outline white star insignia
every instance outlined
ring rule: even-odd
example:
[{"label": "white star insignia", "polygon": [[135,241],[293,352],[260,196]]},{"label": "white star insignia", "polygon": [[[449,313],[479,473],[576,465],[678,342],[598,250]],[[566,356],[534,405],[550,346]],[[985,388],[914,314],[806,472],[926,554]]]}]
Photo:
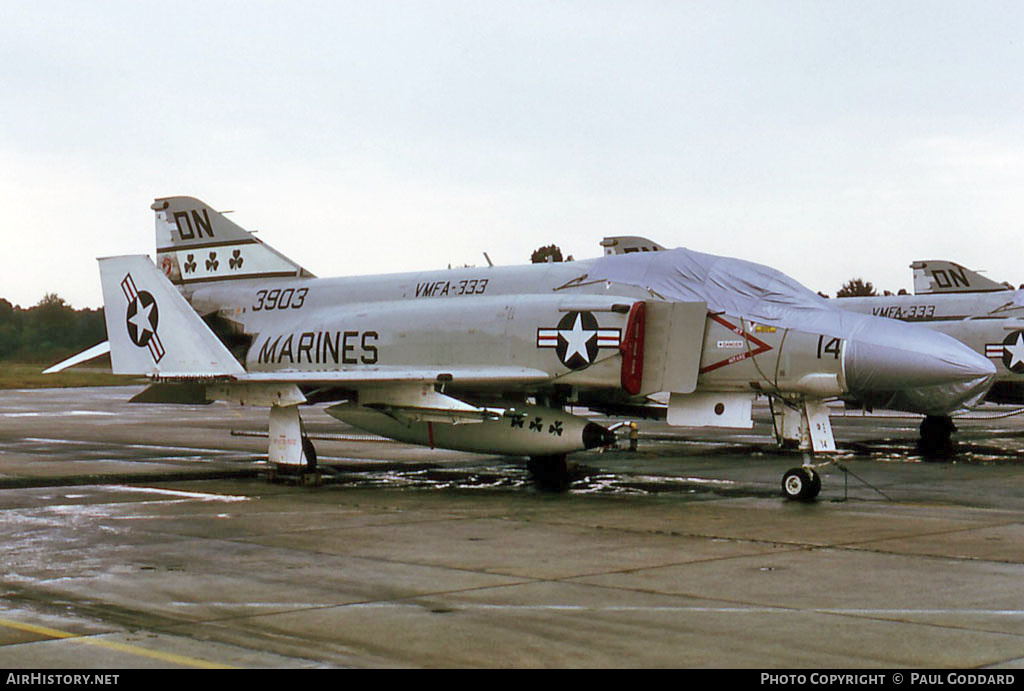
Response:
[{"label": "white star insignia", "polygon": [[1018,333],[1016,343],[1012,345],[1004,346],[1004,351],[1009,352],[1011,356],[1008,368],[1011,369],[1018,364],[1024,362],[1024,333]]},{"label": "white star insignia", "polygon": [[566,340],[567,345],[564,360],[566,362],[570,361],[575,354],[579,354],[585,362],[589,363],[590,359],[587,349],[587,343],[596,335],[597,331],[583,329],[582,322],[582,316],[578,313],[572,330],[559,330],[559,335]]},{"label": "white star insignia", "polygon": [[150,318],[150,314],[156,303],[151,303],[147,306],[143,306],[140,299],[137,296],[135,300],[136,306],[136,312],[128,321],[136,326],[139,340],[145,333],[152,332]]}]

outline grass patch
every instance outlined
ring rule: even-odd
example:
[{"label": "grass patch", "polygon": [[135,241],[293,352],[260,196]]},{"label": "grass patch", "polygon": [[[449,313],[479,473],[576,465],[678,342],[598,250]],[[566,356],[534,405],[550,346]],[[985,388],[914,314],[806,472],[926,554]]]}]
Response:
[{"label": "grass patch", "polygon": [[55,388],[97,386],[121,386],[145,383],[146,379],[133,376],[113,375],[108,368],[96,367],[73,367],[58,373],[43,375],[42,371],[50,365],[35,363],[12,362],[0,362],[0,389],[47,388]]}]

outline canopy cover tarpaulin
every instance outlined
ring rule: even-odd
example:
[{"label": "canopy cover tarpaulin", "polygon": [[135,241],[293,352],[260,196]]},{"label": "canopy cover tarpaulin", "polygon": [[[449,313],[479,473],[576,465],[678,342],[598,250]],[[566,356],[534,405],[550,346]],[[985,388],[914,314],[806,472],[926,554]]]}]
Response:
[{"label": "canopy cover tarpaulin", "polygon": [[[819,334],[844,340],[843,357],[849,391],[877,390],[876,384],[901,382],[905,394],[921,382],[925,375],[938,369],[952,373],[960,370],[958,380],[944,386],[965,387],[964,378],[991,376],[995,370],[963,344],[949,336],[932,331],[925,338],[920,335],[925,327],[884,318],[842,310],[782,272],[756,263],[678,248],[672,250],[603,256],[589,263],[580,282],[605,282],[643,288],[655,298],[683,301],[704,301],[711,313],[724,313],[751,322]],[[912,394],[919,409],[927,396],[926,391],[919,390]],[[908,342],[916,346],[908,350]]]}]

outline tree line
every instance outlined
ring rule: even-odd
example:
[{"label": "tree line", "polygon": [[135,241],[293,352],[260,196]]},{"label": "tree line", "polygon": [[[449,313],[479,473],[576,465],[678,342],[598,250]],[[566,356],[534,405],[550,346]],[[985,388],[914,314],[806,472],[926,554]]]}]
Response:
[{"label": "tree line", "polygon": [[0,297],[0,360],[14,360],[26,362],[55,362],[106,340],[106,332],[102,308],[75,310],[56,294],[49,293],[35,306],[25,309]]}]

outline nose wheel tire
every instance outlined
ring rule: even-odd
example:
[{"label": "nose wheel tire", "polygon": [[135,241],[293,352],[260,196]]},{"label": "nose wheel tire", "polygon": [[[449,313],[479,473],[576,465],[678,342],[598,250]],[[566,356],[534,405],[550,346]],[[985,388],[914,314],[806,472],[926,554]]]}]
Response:
[{"label": "nose wheel tire", "polygon": [[788,470],[783,477],[781,485],[783,494],[787,499],[807,502],[816,498],[821,488],[821,477],[810,467],[799,467]]}]

